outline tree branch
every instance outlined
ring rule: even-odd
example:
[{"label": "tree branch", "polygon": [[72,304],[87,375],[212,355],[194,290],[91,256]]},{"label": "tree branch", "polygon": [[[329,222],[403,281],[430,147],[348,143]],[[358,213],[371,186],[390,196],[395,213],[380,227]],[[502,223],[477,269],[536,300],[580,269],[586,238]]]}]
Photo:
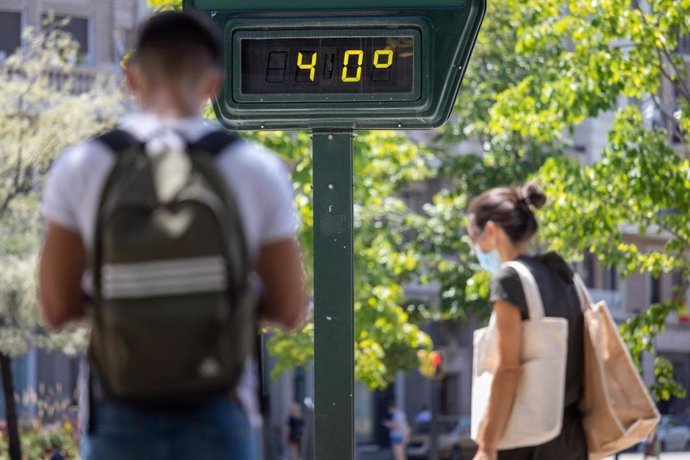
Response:
[{"label": "tree branch", "polygon": [[[662,73],[672,82],[676,83],[677,87],[684,97],[684,98],[690,102],[690,88],[688,88],[682,78],[678,78],[685,73],[679,69],[678,69],[668,48],[664,46],[660,47],[655,42],[654,47],[659,58],[659,67]],[[641,18],[646,27],[651,28],[644,11],[641,7],[638,0],[633,0],[634,7],[641,13]],[[664,57],[671,66],[675,75],[675,77],[670,76],[666,71],[664,67]]]},{"label": "tree branch", "polygon": [[660,49],[666,57],[667,61],[671,66],[676,76],[676,80],[672,80],[676,85],[679,91],[688,102],[690,102],[690,90],[682,77],[685,72],[678,68],[675,63],[673,57],[667,47],[663,47],[661,48],[657,47],[657,53]]},{"label": "tree branch", "polygon": [[690,239],[687,237],[680,234],[666,225],[660,222],[654,222],[661,228],[666,231],[670,233],[675,237],[682,242],[683,242],[687,249],[690,249]]},{"label": "tree branch", "polygon": [[670,124],[672,128],[671,135],[676,135],[682,142],[685,147],[686,153],[690,147],[686,141],[686,135],[681,130],[679,125],[675,122],[676,118],[673,114],[669,114],[662,106],[660,102],[657,99],[655,95],[650,95],[651,98],[655,106],[659,111],[664,119],[667,125]]}]

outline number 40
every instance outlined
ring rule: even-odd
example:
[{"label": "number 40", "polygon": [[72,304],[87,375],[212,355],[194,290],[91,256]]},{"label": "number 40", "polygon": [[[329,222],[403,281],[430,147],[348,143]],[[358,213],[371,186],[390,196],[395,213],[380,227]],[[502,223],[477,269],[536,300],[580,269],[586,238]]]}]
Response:
[{"label": "number 40", "polygon": [[[341,80],[346,83],[355,82],[359,82],[361,78],[364,53],[362,50],[346,50],[343,57]],[[394,55],[394,51],[389,49],[375,50],[373,58],[373,66],[377,69],[386,69],[392,66]],[[298,52],[297,66],[300,69],[309,71],[309,80],[314,82],[317,60],[317,52],[312,54],[308,62],[305,62],[304,56],[302,52]],[[349,75],[350,68],[356,68],[354,77]],[[356,67],[353,66],[353,59],[356,63]]]}]

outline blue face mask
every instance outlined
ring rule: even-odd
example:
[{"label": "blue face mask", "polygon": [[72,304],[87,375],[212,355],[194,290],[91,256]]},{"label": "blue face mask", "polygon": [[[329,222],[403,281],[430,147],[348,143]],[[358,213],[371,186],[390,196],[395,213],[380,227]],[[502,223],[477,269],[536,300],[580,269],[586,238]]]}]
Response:
[{"label": "blue face mask", "polygon": [[478,261],[481,267],[493,275],[497,273],[501,266],[502,262],[499,254],[497,250],[495,249],[489,252],[484,251],[478,246],[480,245],[475,245],[475,250]]}]

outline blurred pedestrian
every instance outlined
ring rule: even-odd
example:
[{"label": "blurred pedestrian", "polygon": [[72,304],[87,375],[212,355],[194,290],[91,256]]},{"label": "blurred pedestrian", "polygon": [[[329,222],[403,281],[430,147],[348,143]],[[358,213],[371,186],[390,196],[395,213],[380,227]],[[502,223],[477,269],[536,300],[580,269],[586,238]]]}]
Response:
[{"label": "blurred pedestrian", "polygon": [[430,410],[428,409],[426,405],[424,405],[419,413],[416,415],[415,420],[415,425],[424,425],[429,423],[432,419],[432,414]]},{"label": "blurred pedestrian", "polygon": [[83,394],[84,426],[81,447],[82,459],[256,459],[257,448],[249,421],[256,404],[249,362],[259,320],[294,329],[302,322],[306,311],[300,251],[294,237],[296,228],[292,188],[286,169],[274,152],[226,133],[202,117],[202,111],[222,87],[223,44],[215,24],[194,14],[169,11],[152,16],[139,31],[134,56],[126,67],[126,82],[142,112],[126,115],[115,130],[67,149],[53,165],[44,191],[43,206],[46,228],[40,264],[40,303],[45,326],[54,330],[73,320],[93,319],[89,354],[91,366]]},{"label": "blurred pedestrian", "polygon": [[646,460],[653,457],[658,459],[660,455],[660,444],[658,438],[658,429],[655,429],[648,437],[644,445],[644,460]]},{"label": "blurred pedestrian", "polygon": [[394,460],[406,460],[406,446],[409,436],[409,432],[410,430],[406,414],[400,409],[395,401],[389,403],[388,407],[390,419],[382,421],[383,425],[387,427],[389,431],[389,438],[392,451],[394,456]]},{"label": "blurred pedestrian", "polygon": [[[568,264],[556,253],[529,255],[529,244],[538,227],[534,212],[545,204],[547,198],[535,183],[524,187],[499,187],[486,191],[471,201],[468,210],[468,233],[481,266],[492,274],[490,300],[495,318],[499,359],[496,364],[487,413],[480,428],[478,439],[479,448],[474,460],[588,460],[587,444],[578,405],[583,393],[584,346],[584,324],[580,304],[573,280],[573,273]],[[526,265],[536,279],[543,301],[546,316],[561,317],[568,320],[568,331],[565,402],[562,430],[554,439],[542,445],[498,451],[498,444],[511,412],[520,372],[520,354],[522,339],[522,321],[528,319],[528,308],[520,279],[516,271],[501,264],[510,261],[518,261]]]},{"label": "blurred pedestrian", "polygon": [[287,421],[287,440],[289,447],[291,460],[301,460],[301,446],[304,427],[304,421],[301,408],[299,404],[293,402],[290,407],[290,414]]}]

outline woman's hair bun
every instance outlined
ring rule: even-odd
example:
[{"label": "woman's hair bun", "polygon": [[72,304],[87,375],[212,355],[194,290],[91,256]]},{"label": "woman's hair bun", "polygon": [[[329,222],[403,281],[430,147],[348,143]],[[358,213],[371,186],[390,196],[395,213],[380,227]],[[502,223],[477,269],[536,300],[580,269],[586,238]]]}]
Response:
[{"label": "woman's hair bun", "polygon": [[524,197],[528,204],[532,207],[536,209],[540,209],[546,204],[547,198],[545,194],[539,187],[536,182],[531,182],[524,187],[523,192]]}]

